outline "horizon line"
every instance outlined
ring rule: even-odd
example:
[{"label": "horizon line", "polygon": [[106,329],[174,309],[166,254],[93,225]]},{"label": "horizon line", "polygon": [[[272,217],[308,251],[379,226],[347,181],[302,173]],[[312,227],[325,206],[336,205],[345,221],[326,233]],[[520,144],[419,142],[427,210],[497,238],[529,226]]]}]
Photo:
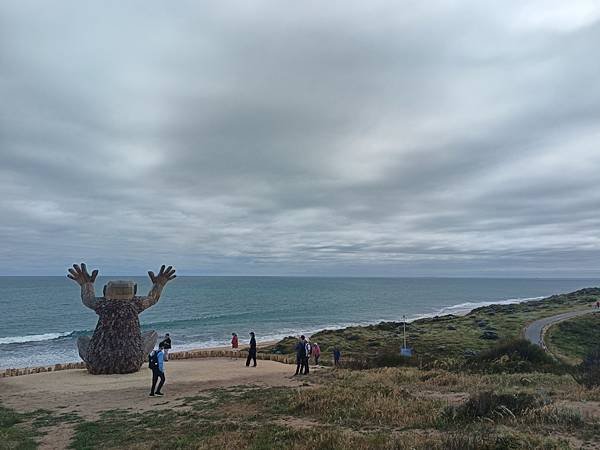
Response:
[{"label": "horizon line", "polygon": [[[574,280],[590,280],[600,278],[592,276],[588,277],[552,276],[481,276],[477,275],[463,276],[454,276],[450,275],[444,276],[422,275],[403,276],[383,275],[314,275],[310,274],[304,275],[295,274],[283,275],[251,275],[229,274],[191,274],[179,275],[178,273],[177,278],[182,278],[203,277],[207,278],[211,277],[228,278],[359,278],[402,279],[413,279],[417,278],[424,279],[523,279]],[[6,275],[0,274],[0,278],[34,278],[38,277],[67,278],[66,274],[64,275],[30,275],[18,274]],[[99,274],[99,278],[112,277],[134,277],[138,278],[142,277],[147,278],[149,274],[120,274],[111,273],[107,274]]]}]

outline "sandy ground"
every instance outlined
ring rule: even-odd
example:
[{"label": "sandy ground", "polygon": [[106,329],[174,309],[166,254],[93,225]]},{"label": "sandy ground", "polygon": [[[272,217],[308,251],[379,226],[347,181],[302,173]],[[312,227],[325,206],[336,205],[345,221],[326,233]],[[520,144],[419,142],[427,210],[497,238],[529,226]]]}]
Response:
[{"label": "sandy ground", "polygon": [[211,358],[205,359],[174,360],[166,363],[165,397],[148,397],[151,381],[151,371],[144,366],[138,373],[123,375],[89,375],[86,370],[69,370],[34,374],[0,379],[0,398],[2,403],[21,412],[36,410],[40,408],[65,412],[74,412],[85,418],[96,418],[101,411],[113,409],[128,409],[134,411],[142,411],[154,408],[169,408],[181,406],[184,397],[197,395],[201,391],[214,388],[249,384],[263,386],[297,386],[303,381],[291,376],[295,370],[294,366],[271,361],[259,360],[256,368],[246,367],[244,359]]}]

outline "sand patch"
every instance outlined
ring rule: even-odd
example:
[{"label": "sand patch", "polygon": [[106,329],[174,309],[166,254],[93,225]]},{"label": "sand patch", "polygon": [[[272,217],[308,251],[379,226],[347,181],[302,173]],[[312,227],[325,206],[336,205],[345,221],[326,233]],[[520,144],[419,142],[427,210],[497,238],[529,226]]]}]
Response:
[{"label": "sand patch", "polygon": [[27,375],[2,379],[0,383],[0,397],[3,404],[20,412],[29,412],[37,409],[60,410],[64,412],[73,412],[85,419],[96,419],[100,412],[113,409],[122,409],[134,412],[140,412],[152,409],[167,409],[182,406],[183,398],[196,395],[203,390],[240,385],[277,386],[298,387],[302,380],[297,380],[291,377],[294,370],[292,366],[272,361],[258,361],[258,367],[245,367],[245,361],[238,359],[215,358],[209,359],[170,361],[166,365],[166,382],[164,390],[165,397],[148,397],[151,381],[151,372],[146,367],[134,374],[120,375],[89,375],[86,370],[69,370]]}]

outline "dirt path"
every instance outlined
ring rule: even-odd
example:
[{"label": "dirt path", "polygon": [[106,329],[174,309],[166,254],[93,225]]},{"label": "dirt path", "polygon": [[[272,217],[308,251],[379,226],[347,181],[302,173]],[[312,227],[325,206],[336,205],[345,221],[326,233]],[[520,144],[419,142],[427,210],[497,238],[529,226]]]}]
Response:
[{"label": "dirt path", "polygon": [[73,412],[86,419],[96,418],[101,411],[116,409],[127,409],[131,411],[144,411],[153,408],[170,408],[180,406],[184,397],[197,395],[201,391],[214,388],[248,384],[267,386],[298,386],[302,381],[291,377],[294,371],[292,366],[272,361],[258,361],[258,368],[246,367],[244,361],[238,359],[215,358],[175,361],[166,362],[166,373],[167,381],[164,389],[165,397],[148,397],[151,378],[149,369],[143,369],[137,373],[124,375],[90,375],[84,370],[69,370],[5,378],[0,381],[0,396],[3,404],[22,412],[44,409],[66,413]]},{"label": "dirt path", "polygon": [[530,342],[547,350],[547,348],[544,342],[544,336],[547,329],[551,326],[559,322],[583,315],[599,312],[597,311],[599,310],[590,308],[585,310],[576,310],[545,318],[534,321],[525,327],[524,332],[524,337]]}]

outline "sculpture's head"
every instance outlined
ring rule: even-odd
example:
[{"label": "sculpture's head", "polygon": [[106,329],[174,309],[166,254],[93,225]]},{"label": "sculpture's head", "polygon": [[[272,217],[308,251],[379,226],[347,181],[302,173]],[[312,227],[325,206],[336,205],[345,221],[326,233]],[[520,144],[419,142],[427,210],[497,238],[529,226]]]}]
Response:
[{"label": "sculpture's head", "polygon": [[132,300],[137,292],[137,283],[132,281],[118,280],[113,281],[109,281],[104,287],[103,292],[105,298],[109,300]]}]

